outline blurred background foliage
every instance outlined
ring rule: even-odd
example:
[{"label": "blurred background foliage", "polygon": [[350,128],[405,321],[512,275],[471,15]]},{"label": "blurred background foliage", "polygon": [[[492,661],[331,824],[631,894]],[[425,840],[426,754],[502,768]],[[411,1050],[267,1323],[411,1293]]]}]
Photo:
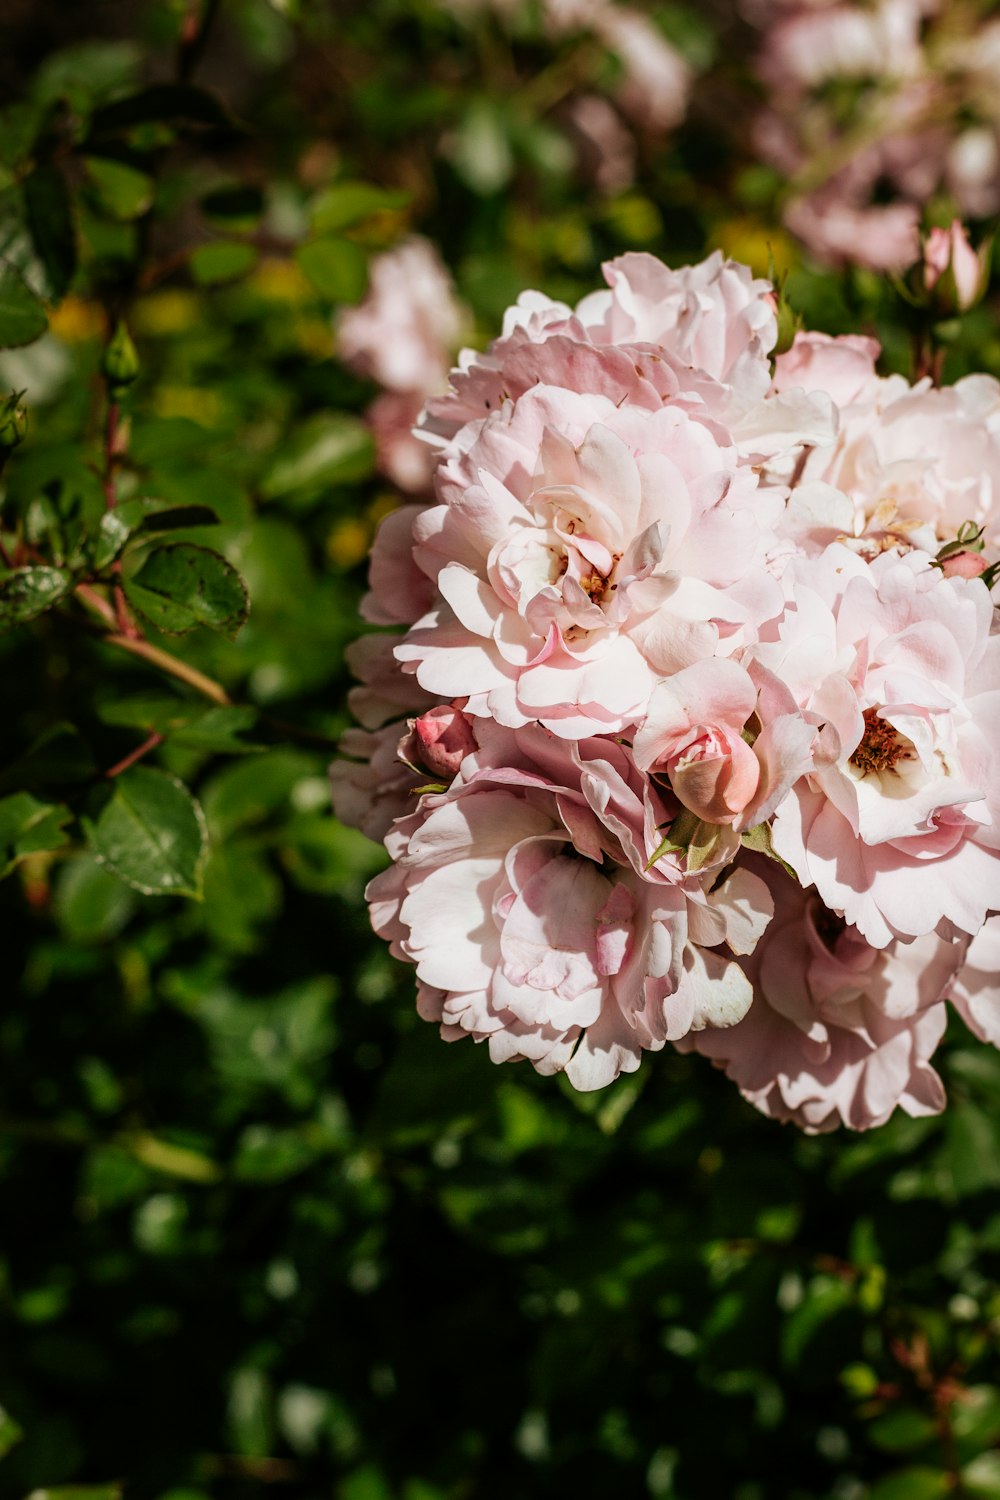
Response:
[{"label": "blurred background foliage", "polygon": [[[683,128],[636,136],[634,175],[609,189],[589,173],[564,113],[579,89],[614,92],[621,65],[587,34],[551,39],[532,4],[507,12],[423,0],[149,0],[68,7],[56,0],[6,0],[0,147],[0,380],[29,410],[2,474],[0,855],[0,915],[7,974],[0,1023],[0,1494],[74,1499],[494,1500],[562,1494],[692,1500],[919,1500],[1000,1496],[1000,1057],[977,1044],[954,1044],[943,1062],[952,1105],[943,1119],[898,1119],[869,1137],[809,1139],[761,1119],[699,1059],[662,1055],[595,1097],[442,1043],[414,1015],[411,980],[370,936],[361,892],[384,855],[330,816],[325,768],[347,719],[345,662],[374,524],[394,504],[363,417],[376,389],[337,361],[335,313],[364,297],[370,259],[417,229],[439,246],[482,343],[526,285],[572,299],[598,283],[601,258],[637,247],[680,263],[719,245],[765,272],[772,256],[812,327],[879,331],[890,367],[907,368],[911,312],[872,272],[822,272],[777,225],[780,181],[750,157],[735,90],[746,47],[740,19],[714,3],[643,8],[703,77]],[[1000,367],[994,303],[947,329],[950,374]]]}]

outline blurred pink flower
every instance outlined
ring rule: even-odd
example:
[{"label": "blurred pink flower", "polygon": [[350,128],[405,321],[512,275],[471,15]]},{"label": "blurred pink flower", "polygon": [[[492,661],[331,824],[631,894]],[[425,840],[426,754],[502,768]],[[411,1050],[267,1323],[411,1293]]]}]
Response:
[{"label": "blurred pink flower", "polygon": [[982,255],[972,248],[966,227],[956,218],[948,229],[938,227],[932,228],[924,243],[923,252],[924,286],[929,290],[939,288],[945,279],[948,283],[947,297],[954,299],[955,310],[964,311],[975,305],[985,290],[989,275],[989,269]]}]

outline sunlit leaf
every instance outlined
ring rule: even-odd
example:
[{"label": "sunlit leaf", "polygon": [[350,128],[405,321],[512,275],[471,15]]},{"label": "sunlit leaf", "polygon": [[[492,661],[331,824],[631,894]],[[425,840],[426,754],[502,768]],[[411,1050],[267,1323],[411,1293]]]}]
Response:
[{"label": "sunlit leaf", "polygon": [[126,579],[124,587],[129,603],[156,628],[169,634],[181,635],[199,626],[233,637],[248,617],[249,603],[246,587],[237,571],[218,552],[188,543],[178,543],[152,550],[137,572]]},{"label": "sunlit leaf", "polygon": [[171,895],[200,896],[202,868],[206,845],[205,820],[198,803],[178,780],[155,768],[134,765],[101,790],[83,821],[89,844],[98,860],[133,888],[147,895]]}]

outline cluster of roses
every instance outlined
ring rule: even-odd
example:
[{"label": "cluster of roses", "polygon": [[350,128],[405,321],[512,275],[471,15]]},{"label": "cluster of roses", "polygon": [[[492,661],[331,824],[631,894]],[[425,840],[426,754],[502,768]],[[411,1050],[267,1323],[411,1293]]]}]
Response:
[{"label": "cluster of roses", "polygon": [[385,842],[394,862],[368,889],[374,926],[417,971],[419,1011],[448,1038],[485,1040],[494,1061],[522,1058],[587,1090],[602,1086],[667,1044],[707,1054],[762,1111],[812,1130],[880,1124],[897,1105],[914,1115],[940,1110],[945,1096],[929,1060],[945,1029],[948,999],[978,1035],[1000,1043],[1000,744],[1000,647],[992,602],[1000,492],[1000,382],[976,375],[945,389],[876,374],[874,340],[803,332],[772,362],[778,327],[772,285],[718,255],[680,271],[633,253],[605,266],[607,285],[572,309],[529,292],[507,314],[502,335],[485,353],[464,352],[446,395],[429,400],[421,431],[436,452],[434,500],[400,506],[380,526],[363,613],[383,630],[355,645],[354,728],[332,773],[338,816]]}]

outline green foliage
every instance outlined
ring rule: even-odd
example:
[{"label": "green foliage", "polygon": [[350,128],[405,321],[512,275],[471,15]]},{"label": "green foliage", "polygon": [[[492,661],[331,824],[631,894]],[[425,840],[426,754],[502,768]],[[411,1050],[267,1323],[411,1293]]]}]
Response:
[{"label": "green foliage", "polygon": [[[565,106],[574,94],[613,89],[619,64],[586,36],[553,44],[530,0],[505,32],[489,7],[377,0],[78,8],[40,2],[40,21],[10,23],[0,136],[0,647],[5,693],[0,774],[0,919],[9,968],[0,1023],[0,1494],[70,1500],[316,1500],[486,1500],[619,1494],[689,1500],[876,1500],[1000,1496],[1000,1059],[957,1036],[944,1056],[951,1108],[944,1120],[899,1118],[869,1137],[809,1139],[760,1119],[700,1060],[664,1052],[595,1097],[490,1061],[468,1041],[447,1047],[413,1012],[413,975],[371,937],[362,893],[385,853],[331,818],[325,768],[347,719],[345,663],[374,527],[390,505],[364,414],[374,390],[336,360],[335,313],[364,294],[371,257],[418,229],[443,248],[481,341],[525,286],[572,300],[597,284],[601,258],[635,247],[683,262],[720,243],[764,273],[772,249],[793,307],[831,333],[878,327],[892,364],[905,368],[911,331],[894,291],[873,277],[823,275],[801,260],[774,218],[782,183],[748,159],[740,124],[716,109],[641,152],[635,182],[619,191],[594,186],[576,158]],[[707,9],[690,3],[645,7],[697,66],[735,64]],[[1000,366],[994,307],[960,319],[947,353],[949,376]],[[698,829],[675,827],[662,846],[699,850]]]}]

